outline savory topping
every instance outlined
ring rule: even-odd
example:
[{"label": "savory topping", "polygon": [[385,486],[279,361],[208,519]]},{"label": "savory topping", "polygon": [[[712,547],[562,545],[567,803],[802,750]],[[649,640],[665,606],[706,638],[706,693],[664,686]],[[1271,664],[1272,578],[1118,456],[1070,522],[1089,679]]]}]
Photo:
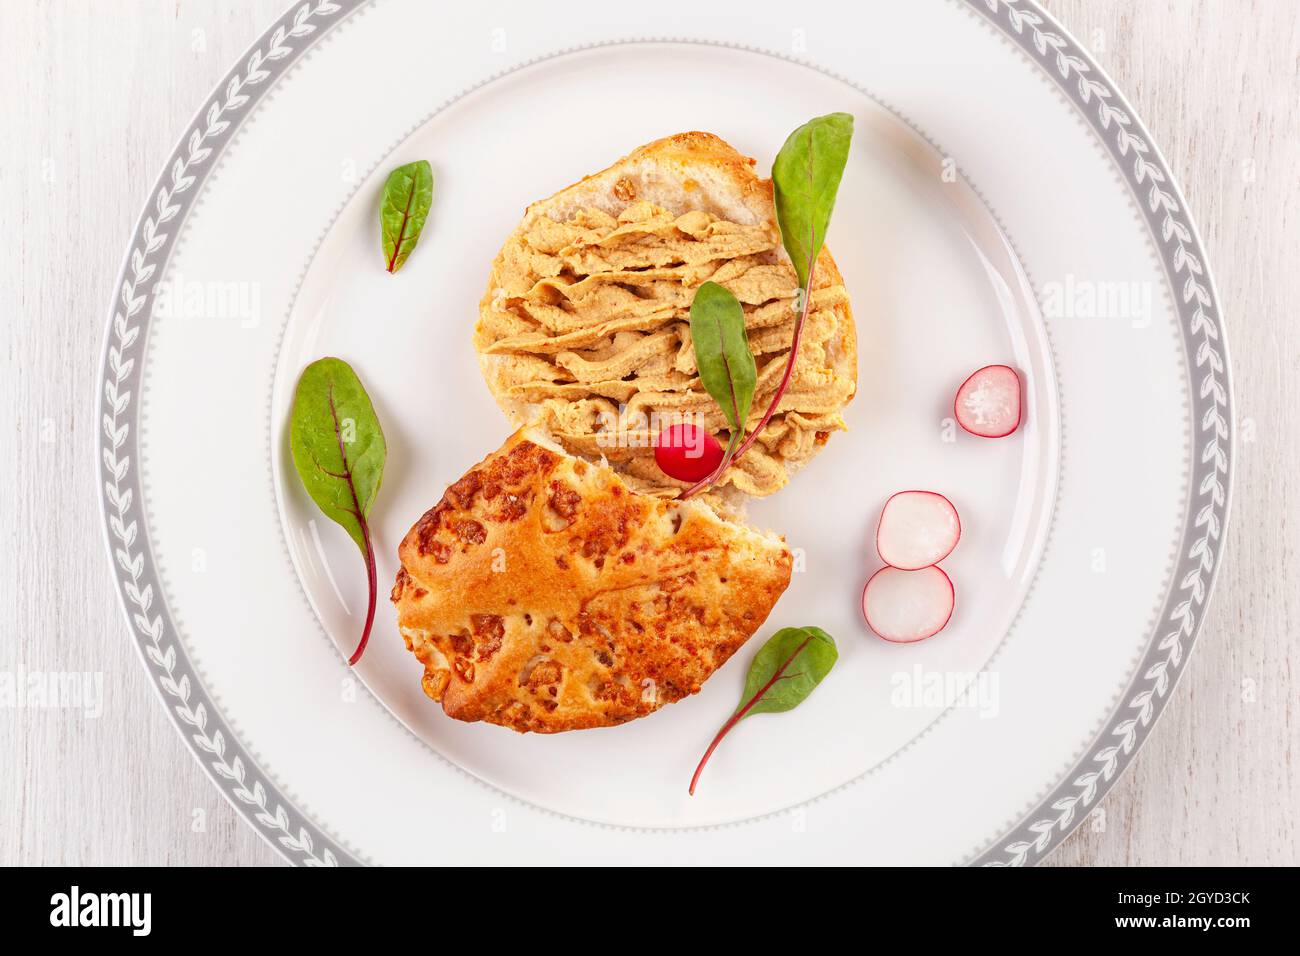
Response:
[{"label": "savory topping", "polygon": [[954,406],[956,420],[964,430],[979,437],[994,438],[1006,437],[1018,429],[1021,419],[1021,392],[1019,375],[1006,365],[991,365],[977,370],[961,385],[957,393]]},{"label": "savory topping", "polygon": [[338,358],[323,358],[306,367],[296,387],[290,422],[290,448],[296,471],[309,495],[325,515],[343,527],[362,551],[368,579],[368,606],[363,632],[348,664],[355,665],[366,648],[376,610],[377,582],[373,541],[367,518],[382,481],[386,452],[385,438],[367,393],[351,367]]},{"label": "savory topping", "polygon": [[838,652],[833,638],[821,629],[814,627],[793,627],[780,630],[769,639],[752,660],[739,706],[714,737],[694,772],[688,792],[693,795],[705,766],[722,739],[743,719],[754,714],[784,712],[794,708],[809,696],[837,662]]},{"label": "savory topping", "polygon": [[883,508],[877,530],[876,543],[878,554],[886,564],[901,570],[916,570],[936,564],[951,553],[960,538],[961,528],[957,511],[946,497],[930,491],[903,491],[890,497]]},{"label": "savory topping", "polygon": [[380,208],[381,237],[387,272],[394,273],[402,267],[417,243],[431,207],[433,182],[431,165],[426,161],[421,160],[395,168],[386,180]]},{"label": "savory topping", "polygon": [[863,613],[870,628],[884,640],[897,643],[912,643],[933,636],[945,627],[953,612],[955,597],[953,585],[946,573],[935,565],[917,570],[903,570],[892,567],[881,568],[867,581],[862,598]]}]

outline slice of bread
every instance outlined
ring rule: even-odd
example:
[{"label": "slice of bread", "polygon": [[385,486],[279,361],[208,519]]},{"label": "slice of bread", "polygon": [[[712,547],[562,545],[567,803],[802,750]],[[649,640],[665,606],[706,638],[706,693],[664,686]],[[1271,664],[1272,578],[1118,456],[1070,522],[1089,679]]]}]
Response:
[{"label": "slice of bread", "polygon": [[749,225],[775,221],[770,180],[760,180],[754,172],[755,160],[739,153],[722,139],[710,133],[695,131],[677,134],[643,145],[605,170],[586,177],[546,199],[531,204],[526,210],[523,226],[539,215],[564,222],[584,208],[596,208],[616,217],[634,201],[650,201],[677,216],[698,209],[727,220]]},{"label": "slice of bread", "polygon": [[[687,132],[644,145],[606,169],[530,206],[494,261],[475,336],[484,375],[498,403],[516,426],[540,419],[568,451],[591,458],[605,457],[636,490],[671,497],[687,484],[664,475],[653,462],[653,441],[659,425],[690,416],[726,442],[726,421],[699,381],[689,334],[689,308],[696,288],[710,278],[728,287],[742,302],[760,377],[748,428],[756,427],[774,392],[788,357],[797,280],[780,241],[770,182],[755,175],[754,162],[711,133]],[[844,281],[828,249],[823,248],[814,274],[814,303],[791,385],[771,423],[718,486],[727,494],[767,495],[783,487],[792,471],[809,461],[844,423],[840,412],[856,391],[857,338]]]},{"label": "slice of bread", "polygon": [[692,694],[760,627],[790,580],[792,556],[781,540],[723,520],[701,501],[671,502],[632,492],[612,470],[566,454],[537,430],[521,430],[447,489],[440,502],[413,526],[399,548],[401,567],[391,596],[405,643],[423,665],[422,687],[454,719],[495,723],[522,732],[548,733],[621,724]]}]

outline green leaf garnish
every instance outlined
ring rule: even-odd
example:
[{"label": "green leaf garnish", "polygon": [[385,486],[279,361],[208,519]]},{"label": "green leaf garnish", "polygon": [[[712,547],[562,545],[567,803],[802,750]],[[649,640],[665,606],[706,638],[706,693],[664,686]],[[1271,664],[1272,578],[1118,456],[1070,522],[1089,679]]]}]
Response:
[{"label": "green leaf garnish", "polygon": [[693,795],[704,767],[725,735],[744,718],[761,713],[777,713],[791,710],[807,698],[837,662],[838,653],[834,640],[819,627],[786,627],[773,635],[756,654],[751,663],[740,705],[719,731],[704,754],[692,778],[689,791]]},{"label": "green leaf garnish", "polygon": [[731,430],[728,451],[732,450],[744,434],[744,427],[751,408],[757,378],[756,365],[748,343],[742,306],[732,293],[720,284],[710,281],[701,285],[694,296],[690,312],[690,327],[697,366],[703,386],[719,405]]},{"label": "green leaf garnish", "polygon": [[374,550],[367,517],[381,485],[386,455],[386,445],[382,429],[366,391],[350,366],[338,358],[322,358],[305,368],[296,387],[290,422],[290,447],[296,472],[309,496],[326,516],[343,527],[360,549],[366,564],[369,590],[368,611],[361,640],[348,663],[355,664],[366,647],[373,621],[377,596],[377,586]]},{"label": "green leaf garnish", "polygon": [[846,162],[853,132],[853,117],[846,113],[833,113],[812,120],[795,130],[788,138],[773,163],[772,174],[776,212],[784,246],[793,263],[800,286],[807,294],[814,265],[822,247]]},{"label": "green leaf garnish", "polygon": [[809,696],[834,665],[838,656],[835,641],[825,632],[816,626],[781,629],[761,648],[752,661],[742,696],[743,700],[752,701],[742,716],[791,710]]},{"label": "green leaf garnish", "polygon": [[402,267],[417,243],[425,224],[432,200],[433,181],[431,165],[427,161],[421,160],[395,168],[387,178],[384,188],[380,213],[382,242],[387,271],[392,274]]}]

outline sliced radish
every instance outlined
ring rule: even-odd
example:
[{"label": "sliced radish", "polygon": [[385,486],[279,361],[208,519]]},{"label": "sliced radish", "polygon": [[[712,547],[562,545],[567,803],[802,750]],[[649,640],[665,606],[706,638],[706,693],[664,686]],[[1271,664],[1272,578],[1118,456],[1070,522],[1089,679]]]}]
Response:
[{"label": "sliced radish", "polygon": [[722,461],[724,450],[715,437],[700,426],[690,423],[680,423],[659,431],[655,443],[655,459],[660,470],[670,477],[687,482],[698,482],[710,476]]},{"label": "sliced radish", "polygon": [[1021,420],[1021,392],[1019,375],[1006,365],[991,365],[978,370],[968,377],[958,390],[954,405],[956,419],[963,429],[977,436],[991,438],[1006,437],[1017,429]]},{"label": "sliced radish", "polygon": [[892,567],[882,568],[871,577],[865,586],[862,599],[863,613],[870,628],[884,640],[899,643],[909,643],[923,640],[936,634],[946,626],[953,612],[955,595],[951,581],[940,568],[932,566],[917,570],[902,570]]},{"label": "sliced radish", "polygon": [[938,563],[950,554],[960,538],[961,526],[957,511],[947,498],[935,492],[911,490],[896,493],[888,499],[882,511],[876,535],[877,552],[884,563],[900,570],[918,570]]}]

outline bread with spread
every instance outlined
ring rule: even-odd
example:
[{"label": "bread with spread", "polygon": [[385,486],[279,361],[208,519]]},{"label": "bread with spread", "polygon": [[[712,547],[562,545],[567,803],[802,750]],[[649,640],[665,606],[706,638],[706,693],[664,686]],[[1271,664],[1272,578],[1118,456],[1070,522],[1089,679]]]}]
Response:
[{"label": "bread with spread", "polygon": [[[687,484],[663,474],[654,463],[653,441],[660,424],[690,416],[725,442],[726,428],[721,411],[699,382],[689,327],[690,306],[696,289],[708,279],[726,286],[743,304],[749,343],[758,365],[758,381],[748,427],[756,427],[783,373],[791,344],[798,279],[781,243],[769,180],[759,179],[750,160],[713,134],[689,131],[642,146],[612,166],[530,206],[494,260],[474,338],[482,369],[496,400],[516,426],[537,420],[570,453],[606,460],[639,492],[671,497]],[[844,424],[841,412],[856,390],[857,338],[847,291],[829,250],[822,249],[815,272],[813,302],[790,385],[774,415],[749,451],[723,475],[715,491],[765,497],[786,485],[792,471],[808,462]]]}]

